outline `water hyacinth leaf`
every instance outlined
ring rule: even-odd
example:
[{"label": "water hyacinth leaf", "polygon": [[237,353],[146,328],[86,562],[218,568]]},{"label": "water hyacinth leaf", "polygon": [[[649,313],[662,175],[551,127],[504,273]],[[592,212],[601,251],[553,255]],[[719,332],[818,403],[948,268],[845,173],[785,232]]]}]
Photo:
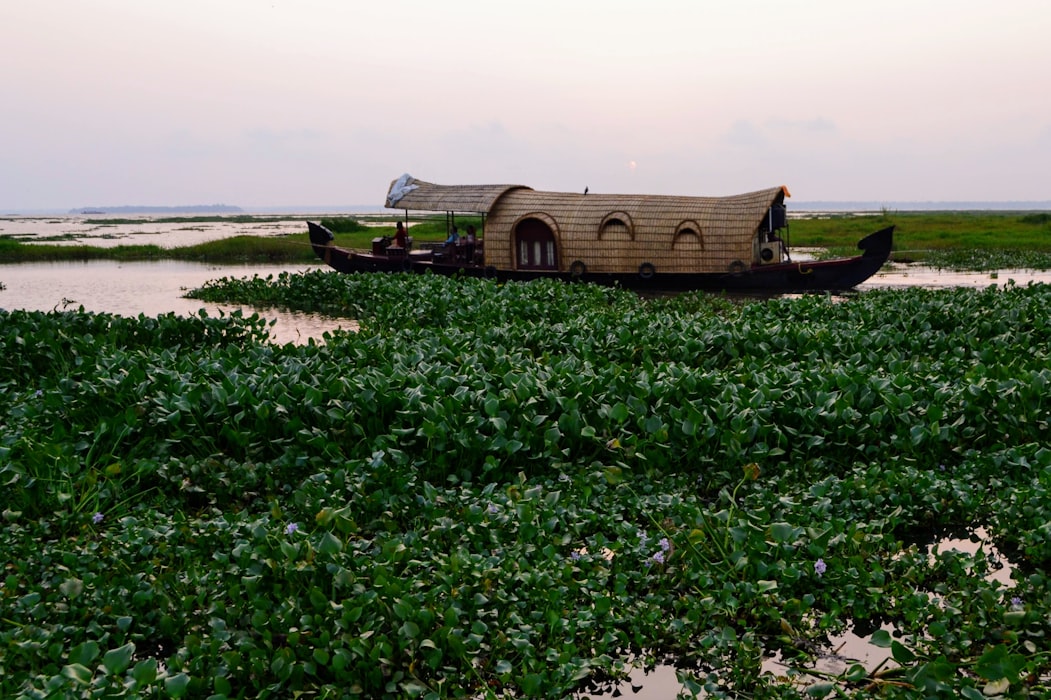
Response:
[{"label": "water hyacinth leaf", "polygon": [[544,677],[537,673],[528,673],[521,681],[521,687],[522,691],[526,696],[539,697],[544,686]]},{"label": "water hyacinth leaf", "polygon": [[156,681],[158,669],[158,660],[154,658],[148,658],[136,663],[131,672],[132,677],[141,687],[150,685]]},{"label": "water hyacinth leaf", "polygon": [[215,695],[211,696],[209,700],[213,698],[225,698],[229,696],[233,693],[233,689],[232,685],[227,677],[218,675],[213,678],[213,687],[215,691]]},{"label": "water hyacinth leaf", "polygon": [[780,522],[771,524],[770,529],[770,533],[774,542],[782,543],[794,541],[801,531],[801,528],[797,528],[787,523]]},{"label": "water hyacinth leaf", "polygon": [[881,648],[890,648],[893,641],[891,637],[890,632],[884,629],[878,629],[869,637],[869,644]]},{"label": "water hyacinth leaf", "polygon": [[1010,690],[1011,683],[1006,677],[988,682],[983,688],[983,695],[987,697],[1002,696]]},{"label": "water hyacinth leaf", "polygon": [[165,690],[169,696],[176,698],[184,697],[189,690],[190,678],[186,673],[178,673],[165,679]]},{"label": "water hyacinth leaf", "polygon": [[916,655],[912,651],[896,640],[891,641],[891,650],[894,660],[900,663],[905,664],[910,663],[916,659]]},{"label": "water hyacinth leaf", "polygon": [[71,577],[62,582],[59,587],[60,592],[68,598],[76,598],[82,593],[84,586],[82,579]]},{"label": "water hyacinth leaf", "polygon": [[283,539],[280,543],[279,547],[283,556],[290,561],[299,557],[299,547],[296,545]]},{"label": "water hyacinth leaf", "polygon": [[1000,679],[1004,679],[1010,682],[1018,682],[1021,670],[1025,668],[1026,660],[1022,654],[1011,654],[1005,644],[999,644],[992,647],[979,658],[975,666],[975,670],[981,677],[991,681],[996,681]]},{"label": "water hyacinth leaf", "polygon": [[120,647],[107,651],[102,660],[102,664],[110,674],[120,674],[130,665],[135,649],[134,643],[128,643]]},{"label": "water hyacinth leaf", "polygon": [[98,657],[101,649],[96,641],[88,641],[76,646],[71,649],[68,659],[69,664],[77,664],[85,666],[91,665]]},{"label": "water hyacinth leaf", "polygon": [[322,536],[321,540],[318,546],[318,550],[321,554],[330,555],[339,554],[343,549],[343,541],[327,530]]},{"label": "water hyacinth leaf", "polygon": [[62,675],[80,685],[85,686],[91,683],[93,676],[92,671],[86,667],[80,664],[68,664],[62,668]]}]

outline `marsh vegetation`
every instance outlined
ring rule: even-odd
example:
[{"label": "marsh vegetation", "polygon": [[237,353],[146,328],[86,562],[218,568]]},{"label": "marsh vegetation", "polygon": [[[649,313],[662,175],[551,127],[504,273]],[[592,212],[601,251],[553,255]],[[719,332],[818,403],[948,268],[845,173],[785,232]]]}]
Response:
[{"label": "marsh vegetation", "polygon": [[[791,220],[789,241],[795,247],[824,249],[827,256],[857,255],[856,242],[876,229],[892,223],[896,225],[894,260],[920,262],[942,268],[964,270],[1025,269],[1051,269],[1051,215],[1046,213],[990,212],[883,212],[873,215],[827,214]],[[239,235],[194,245],[167,247],[148,244],[120,245],[109,247],[70,244],[66,233],[58,240],[33,242],[15,235],[0,235],[0,263],[98,259],[135,260],[173,259],[225,264],[250,262],[299,264],[315,261],[304,223],[302,233],[282,236]],[[373,236],[393,235],[395,217],[324,218],[321,222],[336,234],[335,244],[342,247],[369,250]],[[411,234],[417,243],[442,242],[447,235],[445,217],[415,217],[410,223]],[[247,226],[261,222],[251,216],[241,217],[184,217],[153,222],[182,222],[189,226],[220,222],[242,221]],[[470,224],[482,229],[479,217],[456,217],[457,225],[463,228]],[[98,227],[117,226],[127,220],[92,220]]]}]

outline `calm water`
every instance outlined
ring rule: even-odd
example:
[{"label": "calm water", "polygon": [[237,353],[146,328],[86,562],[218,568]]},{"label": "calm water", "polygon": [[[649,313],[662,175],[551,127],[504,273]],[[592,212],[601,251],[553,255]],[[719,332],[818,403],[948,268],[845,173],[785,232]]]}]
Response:
[{"label": "calm water", "polygon": [[[319,269],[317,265],[284,266],[228,265],[219,266],[177,261],[135,262],[91,261],[86,262],[30,263],[0,266],[0,308],[44,311],[83,308],[89,311],[113,313],[128,316],[153,316],[164,313],[195,314],[203,307],[211,316],[241,308],[245,314],[256,313],[277,321],[272,333],[276,342],[304,342],[308,338],[320,339],[324,332],[339,328],[354,329],[353,321],[329,319],[319,315],[205,303],[184,297],[185,293],[211,280],[227,277],[240,278]],[[991,273],[938,271],[919,266],[890,264],[858,289],[862,290],[886,287],[919,286],[931,288],[956,286],[979,287],[1034,281],[1051,283],[1051,272],[1013,270]]]},{"label": "calm water", "polygon": [[253,313],[277,321],[270,333],[276,343],[304,342],[309,338],[320,340],[323,333],[340,328],[354,329],[354,321],[330,319],[320,315],[206,303],[183,297],[187,291],[202,286],[206,281],[227,277],[275,276],[284,271],[295,272],[317,269],[316,266],[218,266],[176,261],[121,263],[109,261],[34,263],[0,266],[0,308],[45,311],[83,308],[88,311],[113,313],[125,316],[156,315],[173,312],[182,315],[196,315],[202,307],[213,317],[240,309],[247,315]]}]

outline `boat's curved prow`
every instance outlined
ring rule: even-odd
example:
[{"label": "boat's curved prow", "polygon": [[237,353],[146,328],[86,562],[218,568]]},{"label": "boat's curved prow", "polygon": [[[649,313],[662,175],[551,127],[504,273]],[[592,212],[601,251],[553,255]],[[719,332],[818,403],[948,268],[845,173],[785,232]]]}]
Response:
[{"label": "boat's curved prow", "polygon": [[312,244],[316,246],[328,246],[334,239],[334,234],[324,226],[319,223],[307,221],[310,239]]},{"label": "boat's curved prow", "polygon": [[878,257],[885,261],[889,258],[893,243],[893,233],[896,226],[892,225],[867,236],[859,241],[858,246],[863,252],[863,257]]}]

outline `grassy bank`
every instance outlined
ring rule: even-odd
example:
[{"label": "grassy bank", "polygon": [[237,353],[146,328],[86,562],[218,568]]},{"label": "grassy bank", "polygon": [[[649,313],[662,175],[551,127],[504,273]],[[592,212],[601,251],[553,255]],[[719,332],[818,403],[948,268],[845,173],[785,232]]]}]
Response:
[{"label": "grassy bank", "polygon": [[[130,318],[78,313],[0,312],[0,548],[5,562],[0,597],[0,696],[9,697],[563,698],[626,673],[629,662],[675,661],[687,692],[705,697],[1039,697],[1051,692],[1051,459],[1047,448],[1051,287],[878,291],[839,300],[819,296],[733,304],[699,293],[649,301],[621,290],[545,282],[509,284],[421,275],[335,275],[319,272],[268,279],[218,280],[195,293],[200,298],[326,311],[360,319],[360,333],[331,333],[323,344],[273,346],[260,318]],[[836,638],[850,629],[893,661],[830,665]],[[980,526],[990,537],[978,552],[929,549],[942,536],[967,536]],[[775,677],[762,669],[775,654],[791,669]],[[991,575],[1007,566],[1007,584]]]},{"label": "grassy bank", "polygon": [[[793,219],[790,224],[790,241],[793,246],[826,248],[830,256],[857,254],[856,242],[878,228],[892,224],[896,226],[894,259],[902,261],[923,261],[942,267],[957,269],[1051,268],[1051,214],[945,212],[921,213],[884,212],[873,216],[835,215],[819,218]],[[0,262],[6,263],[104,259],[127,260],[181,259],[214,263],[308,263],[316,261],[305,230],[302,234],[283,237],[242,236],[191,246],[168,249],[150,245],[107,248],[24,243],[8,238],[0,238]],[[323,220],[336,234],[336,244],[347,248],[370,249],[372,237],[394,234],[393,220],[385,227],[364,226],[353,218]],[[447,233],[444,216],[410,221],[411,234],[417,242],[443,241]],[[480,228],[480,218],[457,218],[460,228],[472,223]]]}]

